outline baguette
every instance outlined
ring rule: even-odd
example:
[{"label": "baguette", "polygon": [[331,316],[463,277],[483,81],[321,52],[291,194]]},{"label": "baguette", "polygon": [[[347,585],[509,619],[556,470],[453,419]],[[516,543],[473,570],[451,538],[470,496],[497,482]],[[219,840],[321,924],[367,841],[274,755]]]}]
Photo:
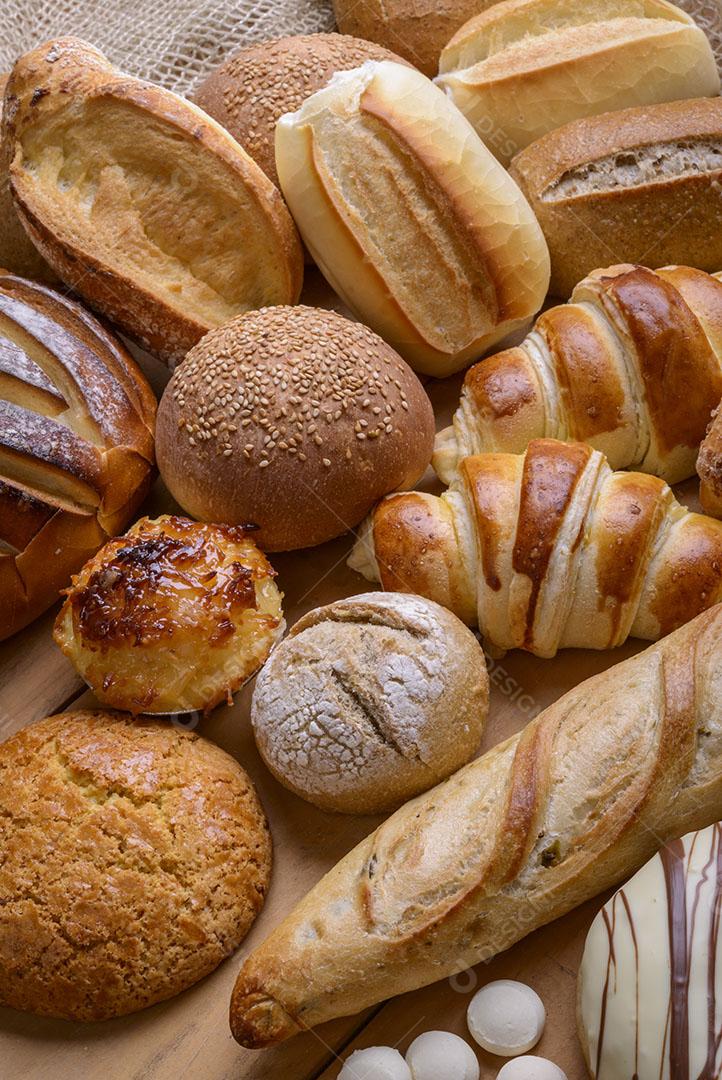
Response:
[{"label": "baguette", "polygon": [[663,481],[642,473],[612,472],[603,454],[584,444],[534,439],[524,455],[484,454],[463,459],[456,481],[440,498],[419,492],[391,495],[381,502],[366,522],[348,564],[390,591],[412,592],[443,604],[469,625],[478,625],[485,639],[496,649],[520,648],[548,658],[565,646],[607,650],[631,637],[656,640],[722,599],[722,522],[686,510]]},{"label": "baguette", "polygon": [[568,124],[538,140],[514,158],[509,170],[531,203],[549,244],[552,262],[551,292],[567,299],[577,282],[592,270],[611,261],[641,263],[654,268],[671,264],[687,265],[713,273],[722,269],[722,98],[715,97],[632,108]]},{"label": "baguette", "polygon": [[505,950],[521,938],[630,875],[666,840],[709,825],[722,815],[722,608],[717,606],[638,655],[579,685],[542,713],[524,729],[428,793],[407,803],[329,872],[263,944],[246,959],[236,982],[229,1013],[233,1034],[244,1046],[261,1048],[320,1023],[441,979]]},{"label": "baguette", "polygon": [[679,266],[654,272],[639,266],[623,265],[596,271],[576,286],[570,303],[546,310],[522,344],[475,365],[467,373],[452,424],[437,436],[433,463],[439,477],[450,484],[464,456],[487,452],[523,453],[531,439],[545,437],[586,442],[605,453],[613,469],[632,468],[659,476],[671,484],[693,475],[698,451],[713,410],[722,397],[722,277]]},{"label": "baguette", "polygon": [[708,39],[689,14],[665,0],[519,0],[503,0],[467,21],[442,51],[438,81],[504,165],[523,148],[564,123],[627,107],[719,94],[720,82],[715,59]]}]

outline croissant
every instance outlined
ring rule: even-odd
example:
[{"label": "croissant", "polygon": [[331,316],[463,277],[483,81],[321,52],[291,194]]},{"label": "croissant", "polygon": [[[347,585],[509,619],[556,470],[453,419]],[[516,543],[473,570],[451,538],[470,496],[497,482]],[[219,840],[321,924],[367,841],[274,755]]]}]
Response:
[{"label": "croissant", "polygon": [[722,406],[718,406],[714,413],[705,438],[701,447],[697,462],[697,469],[700,479],[700,501],[705,512],[714,517],[722,519]]},{"label": "croissant", "polygon": [[415,593],[443,604],[470,626],[478,625],[488,644],[500,649],[520,648],[548,658],[564,646],[607,650],[631,636],[655,641],[722,599],[722,522],[689,511],[676,501],[666,482],[643,473],[613,472],[603,454],[586,444],[534,439],[524,455],[485,454],[462,459],[456,480],[441,497],[415,492],[392,495],[380,502],[364,524],[348,564],[388,590]]},{"label": "croissant", "polygon": [[331,870],[263,944],[246,959],[235,985],[230,1012],[232,1032],[245,1046],[262,1047],[337,1016],[351,1014],[393,995],[423,986],[491,957],[635,871],[667,840],[718,821],[722,809],[722,608],[716,607],[643,652],[577,686],[544,711],[522,731],[396,812]]},{"label": "croissant", "polygon": [[587,442],[606,454],[613,468],[635,468],[674,483],[693,475],[697,453],[712,412],[722,397],[722,273],[714,276],[689,267],[673,267],[655,271],[627,264],[596,271],[576,286],[570,302],[545,311],[521,345],[502,352],[473,366],[467,373],[453,424],[438,435],[433,465],[441,479],[449,484],[463,456],[494,451],[522,453],[533,438],[546,437]]}]

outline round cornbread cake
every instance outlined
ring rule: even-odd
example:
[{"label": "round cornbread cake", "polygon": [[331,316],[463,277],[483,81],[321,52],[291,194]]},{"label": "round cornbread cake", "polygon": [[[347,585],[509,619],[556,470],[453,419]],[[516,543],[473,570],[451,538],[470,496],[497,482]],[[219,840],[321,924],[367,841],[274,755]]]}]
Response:
[{"label": "round cornbread cake", "polygon": [[207,740],[158,721],[134,721],[120,713],[79,711],[53,716],[24,728],[0,746],[0,972],[0,1004],[36,1013],[78,1020],[101,1020],[135,1011],[173,996],[208,974],[241,943],[262,906],[270,878],[271,840],[265,816],[249,778],[233,758]]}]

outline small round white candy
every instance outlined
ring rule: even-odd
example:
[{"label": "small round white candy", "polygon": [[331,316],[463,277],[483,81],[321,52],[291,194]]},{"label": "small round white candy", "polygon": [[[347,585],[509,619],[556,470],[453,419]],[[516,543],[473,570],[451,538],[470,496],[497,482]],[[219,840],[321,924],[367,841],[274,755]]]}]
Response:
[{"label": "small round white candy", "polygon": [[356,1051],[348,1058],[338,1076],[338,1080],[412,1080],[412,1075],[408,1066],[399,1052],[389,1047],[372,1047]]},{"label": "small round white candy", "polygon": [[557,1065],[546,1059],[534,1056],[521,1056],[505,1064],[497,1075],[497,1080],[567,1080],[567,1076]]},{"label": "small round white candy", "polygon": [[431,1031],[418,1036],[411,1044],[406,1055],[406,1062],[410,1068],[413,1080],[479,1080],[480,1071],[478,1061],[474,1052],[465,1041],[453,1033],[441,1031]]},{"label": "small round white candy", "polygon": [[512,1057],[529,1051],[539,1040],[543,1031],[546,1017],[544,1005],[534,990],[525,984],[510,980],[498,980],[488,984],[478,991],[470,1002],[467,1013],[467,1022],[472,1036],[483,1049],[499,1056]]}]

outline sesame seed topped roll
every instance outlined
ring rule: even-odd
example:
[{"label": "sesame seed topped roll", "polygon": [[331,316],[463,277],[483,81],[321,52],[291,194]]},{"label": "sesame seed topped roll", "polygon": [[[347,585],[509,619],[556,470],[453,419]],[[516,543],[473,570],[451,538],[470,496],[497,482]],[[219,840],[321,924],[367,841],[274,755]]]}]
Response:
[{"label": "sesame seed topped roll", "polygon": [[414,486],[428,466],[433,446],[434,420],[431,405],[420,383],[406,363],[370,329],[330,311],[299,306],[267,308],[238,318],[206,335],[176,370],[161,400],[157,430],[157,455],[161,473],[172,494],[188,513],[201,520],[258,526],[257,541],[266,551],[290,550],[316,545],[339,535],[358,524],[376,501],[393,490]]}]

